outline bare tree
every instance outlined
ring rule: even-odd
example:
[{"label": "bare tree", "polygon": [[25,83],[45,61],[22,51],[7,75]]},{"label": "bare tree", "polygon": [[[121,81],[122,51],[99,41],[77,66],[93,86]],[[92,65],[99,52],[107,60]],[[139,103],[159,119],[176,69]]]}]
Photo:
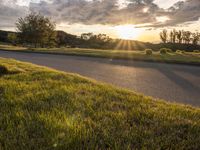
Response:
[{"label": "bare tree", "polygon": [[[175,29],[174,29],[170,31],[169,34],[169,42],[172,43],[177,43],[182,44],[182,43],[186,44],[190,44],[197,45],[200,43],[200,34],[199,32],[195,32],[195,33],[189,31],[179,30],[178,31]],[[167,35],[168,31],[166,29],[164,30],[160,33],[160,37],[163,43],[166,43],[167,42],[168,34]]]},{"label": "bare tree", "polygon": [[173,43],[176,43],[176,39],[177,33],[176,35],[177,32],[174,28],[172,32],[173,32]]},{"label": "bare tree", "polygon": [[176,41],[177,33],[175,29],[171,30],[173,31],[170,31],[170,42],[172,43],[176,43]]},{"label": "bare tree", "polygon": [[191,38],[192,33],[189,31],[184,31],[183,34],[183,39],[185,44],[190,44]]},{"label": "bare tree", "polygon": [[168,34],[166,29],[165,29],[161,32],[160,33],[160,38],[164,44],[165,43],[167,42]]},{"label": "bare tree", "polygon": [[177,39],[179,44],[181,44],[183,39],[183,35],[182,37],[183,33],[183,31],[180,30],[176,32]]},{"label": "bare tree", "polygon": [[192,33],[192,44],[197,45],[200,39],[200,35],[197,31],[196,33]]}]

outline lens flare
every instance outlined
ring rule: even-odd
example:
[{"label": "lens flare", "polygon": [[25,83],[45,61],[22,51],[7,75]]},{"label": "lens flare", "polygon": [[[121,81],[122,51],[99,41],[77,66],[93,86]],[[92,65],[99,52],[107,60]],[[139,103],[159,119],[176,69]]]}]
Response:
[{"label": "lens flare", "polygon": [[132,40],[136,39],[141,35],[142,31],[142,29],[138,28],[136,28],[132,25],[119,25],[121,26],[116,26],[115,29],[117,34],[119,38],[123,39]]}]

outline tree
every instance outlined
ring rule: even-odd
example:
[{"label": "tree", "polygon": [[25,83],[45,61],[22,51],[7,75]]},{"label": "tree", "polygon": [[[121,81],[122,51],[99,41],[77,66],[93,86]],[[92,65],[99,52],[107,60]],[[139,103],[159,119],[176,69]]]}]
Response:
[{"label": "tree", "polygon": [[167,41],[168,36],[167,31],[165,28],[161,33],[160,31],[160,37],[163,43],[166,43]]},{"label": "tree", "polygon": [[197,31],[196,33],[192,33],[192,44],[197,45],[200,39],[200,35]]},{"label": "tree", "polygon": [[103,43],[101,44],[106,43],[107,43],[111,41],[111,38],[105,34],[98,34],[97,37],[98,42]]},{"label": "tree", "polygon": [[176,43],[177,33],[177,32],[174,28],[172,32],[173,34],[172,42],[175,43]]},{"label": "tree", "polygon": [[173,31],[170,31],[170,42],[172,43],[176,43],[176,39],[177,33],[175,29],[171,30]]},{"label": "tree", "polygon": [[81,34],[81,39],[86,40],[87,40],[87,41],[92,39],[94,36],[94,34],[92,33],[85,33]]},{"label": "tree", "polygon": [[189,31],[184,31],[183,34],[183,39],[185,44],[189,44],[191,40],[191,35],[193,34]]},{"label": "tree", "polygon": [[45,17],[37,13],[33,12],[24,18],[19,18],[16,24],[20,39],[23,43],[26,43],[33,44],[36,48],[38,45],[42,47],[52,45],[54,42],[56,37],[55,32],[55,23],[54,23],[47,17]]},{"label": "tree", "polygon": [[[198,31],[194,32],[186,31],[182,30],[176,31],[178,30],[174,29],[170,31],[169,34],[169,42],[174,44],[175,43],[183,44],[181,43],[188,44],[198,45],[200,42],[200,33]],[[160,34],[160,37],[163,43],[166,43],[168,35],[167,34],[168,31],[167,30],[163,30]]]},{"label": "tree", "polygon": [[17,37],[16,33],[9,33],[7,37],[9,42],[11,42],[14,46],[17,42]]},{"label": "tree", "polygon": [[58,47],[62,46],[66,46],[75,47],[79,45],[82,40],[78,39],[79,38],[75,35],[70,34],[66,33],[63,31],[56,31],[56,42]]},{"label": "tree", "polygon": [[183,38],[182,34],[183,36],[182,32],[183,33],[180,29],[179,32],[178,30],[176,34],[178,41],[178,43],[181,44],[183,39]]}]

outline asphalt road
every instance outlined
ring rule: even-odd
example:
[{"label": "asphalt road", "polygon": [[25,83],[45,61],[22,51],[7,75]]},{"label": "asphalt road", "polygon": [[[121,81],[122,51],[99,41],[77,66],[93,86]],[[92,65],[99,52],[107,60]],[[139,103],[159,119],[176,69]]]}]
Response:
[{"label": "asphalt road", "polygon": [[200,106],[200,67],[196,66],[179,65],[171,64],[154,63],[144,62],[129,61],[123,60],[113,60],[101,58],[82,57],[76,56],[69,56],[59,55],[45,54],[10,52],[0,51],[0,57],[13,58],[22,61],[30,62],[36,64],[46,66],[60,70],[70,72],[77,73],[81,75],[122,87],[130,89],[148,96],[159,98],[174,102],[189,104],[195,106]]}]

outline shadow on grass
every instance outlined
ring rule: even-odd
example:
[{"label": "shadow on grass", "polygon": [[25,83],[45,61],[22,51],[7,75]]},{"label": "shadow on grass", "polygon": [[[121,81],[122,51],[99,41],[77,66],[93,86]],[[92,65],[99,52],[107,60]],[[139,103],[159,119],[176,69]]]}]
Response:
[{"label": "shadow on grass", "polygon": [[20,71],[14,70],[16,71],[10,70],[9,69],[7,66],[1,65],[0,66],[0,77],[7,75],[12,75],[20,73]]}]

